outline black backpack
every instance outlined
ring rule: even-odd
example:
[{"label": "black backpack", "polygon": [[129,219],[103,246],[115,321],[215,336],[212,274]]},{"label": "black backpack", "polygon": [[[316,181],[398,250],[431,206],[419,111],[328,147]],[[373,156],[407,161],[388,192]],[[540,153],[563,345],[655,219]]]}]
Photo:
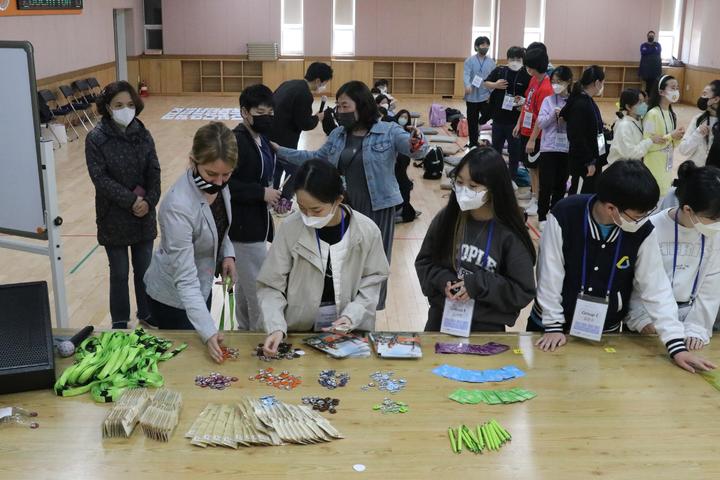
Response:
[{"label": "black backpack", "polygon": [[423,178],[428,179],[436,180],[441,178],[443,173],[444,158],[443,151],[440,147],[433,147],[428,152],[422,163],[424,171]]}]

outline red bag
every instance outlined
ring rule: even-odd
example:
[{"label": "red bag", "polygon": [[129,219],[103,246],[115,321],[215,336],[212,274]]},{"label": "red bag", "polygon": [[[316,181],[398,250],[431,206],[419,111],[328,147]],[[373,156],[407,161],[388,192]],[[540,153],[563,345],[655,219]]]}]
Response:
[{"label": "red bag", "polygon": [[466,118],[463,118],[458,122],[457,131],[458,136],[463,137],[469,137],[468,122]]}]

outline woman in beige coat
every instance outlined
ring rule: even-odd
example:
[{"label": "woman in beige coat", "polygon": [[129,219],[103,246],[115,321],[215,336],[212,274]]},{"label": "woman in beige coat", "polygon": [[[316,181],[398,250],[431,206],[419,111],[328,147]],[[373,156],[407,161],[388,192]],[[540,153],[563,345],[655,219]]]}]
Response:
[{"label": "woman in beige coat", "polygon": [[295,175],[295,187],[299,211],[288,217],[281,225],[258,277],[258,298],[267,336],[264,345],[265,354],[274,356],[280,343],[288,331],[348,331],[353,329],[374,330],[376,308],[382,282],[388,278],[389,266],[383,247],[380,231],[373,221],[343,204],[343,182],[337,169],[326,161],[314,160],[303,164]]}]

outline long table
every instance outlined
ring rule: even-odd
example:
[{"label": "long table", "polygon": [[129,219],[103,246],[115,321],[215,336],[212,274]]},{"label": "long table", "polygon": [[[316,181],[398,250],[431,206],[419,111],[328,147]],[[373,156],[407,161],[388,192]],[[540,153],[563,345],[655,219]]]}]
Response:
[{"label": "long table", "polygon": [[[720,394],[699,376],[687,373],[672,365],[657,337],[608,335],[598,344],[573,339],[556,353],[543,353],[532,346],[537,336],[526,334],[472,335],[471,343],[500,342],[510,346],[510,351],[490,357],[434,354],[435,341],[459,341],[443,335],[422,335],[423,358],[419,360],[354,359],[336,360],[305,346],[306,355],[298,359],[264,362],[249,353],[265,337],[257,334],[226,333],[226,345],[241,349],[242,358],[219,365],[211,361],[195,333],[162,331],[159,336],[190,345],[188,349],[159,366],[167,387],[183,393],[181,421],[168,444],[145,439],[138,428],[130,439],[102,440],[101,425],[111,405],[95,403],[89,395],[60,399],[51,390],[0,395],[0,406],[19,406],[39,412],[37,430],[15,426],[0,428],[0,479],[179,479],[377,478],[394,479],[461,478],[564,479],[609,478],[613,479],[720,478]],[[289,403],[300,403],[303,396],[329,396],[342,399],[336,415],[324,414],[346,438],[324,444],[230,449],[218,447],[202,449],[191,445],[183,436],[207,403],[234,403],[245,396],[256,397],[270,394]],[[454,454],[450,449],[447,431],[450,426],[481,424],[493,417],[512,434],[512,441],[498,452]],[[438,377],[430,370],[444,363],[477,370],[514,365],[526,372],[526,377],[495,384],[469,384]],[[527,388],[539,396],[526,402],[508,405],[461,405],[447,398],[456,389],[506,389],[516,387]],[[288,392],[248,380],[250,375],[268,366],[304,377],[302,385]],[[406,388],[393,396],[373,388],[365,392],[360,388],[371,381],[369,375],[378,370],[395,372],[395,376],[408,379]],[[227,390],[212,391],[194,386],[194,376],[216,372],[239,377],[239,381]],[[330,391],[317,384],[318,373],[325,368],[351,373],[348,386]],[[381,414],[371,408],[387,396],[408,403],[410,411],[404,414]],[[720,350],[713,344],[701,354],[720,364]],[[72,359],[57,359],[58,375]],[[303,336],[291,335],[288,341],[300,347]],[[355,473],[353,465],[365,465],[365,473]]]}]

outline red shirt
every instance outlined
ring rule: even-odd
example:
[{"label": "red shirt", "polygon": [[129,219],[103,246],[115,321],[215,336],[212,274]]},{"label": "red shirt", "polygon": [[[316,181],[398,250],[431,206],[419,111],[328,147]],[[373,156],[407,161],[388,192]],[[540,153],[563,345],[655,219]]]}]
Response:
[{"label": "red shirt", "polygon": [[[549,76],[545,75],[540,82],[533,76],[525,93],[526,102],[523,106],[520,122],[521,127],[520,131],[522,136],[530,137],[541,108],[544,99],[554,93]],[[530,128],[524,127],[526,113],[532,113],[532,122]]]}]

